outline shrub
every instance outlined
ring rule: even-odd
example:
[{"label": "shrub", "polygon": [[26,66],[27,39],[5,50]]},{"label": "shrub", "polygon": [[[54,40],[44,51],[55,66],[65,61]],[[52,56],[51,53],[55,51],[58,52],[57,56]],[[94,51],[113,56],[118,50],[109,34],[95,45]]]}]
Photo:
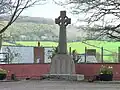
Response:
[{"label": "shrub", "polygon": [[99,71],[99,74],[113,74],[113,67],[111,66],[106,66],[102,65]]},{"label": "shrub", "polygon": [[7,74],[9,72],[7,70],[0,68],[0,74]]}]

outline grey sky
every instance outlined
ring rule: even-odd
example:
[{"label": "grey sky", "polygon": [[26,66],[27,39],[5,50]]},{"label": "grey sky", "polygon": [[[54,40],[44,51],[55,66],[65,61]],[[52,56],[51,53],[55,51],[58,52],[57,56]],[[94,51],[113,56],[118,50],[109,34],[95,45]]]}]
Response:
[{"label": "grey sky", "polygon": [[[52,18],[53,20],[59,16],[61,10],[66,10],[67,12],[67,16],[72,19],[72,21],[71,19],[72,23],[76,23],[77,18],[82,19],[86,18],[85,17],[85,15],[84,14],[80,14],[76,16],[75,16],[70,13],[69,12],[67,9],[68,8],[63,8],[63,7],[58,5],[53,2],[53,0],[47,0],[47,4],[43,5],[42,5],[31,7],[23,11],[21,15],[28,16],[37,17]],[[82,22],[77,22],[78,25],[85,25],[88,23]],[[111,20],[111,17],[114,17],[110,15],[109,14],[106,18],[106,20]],[[54,0],[57,1],[61,1],[62,2],[66,0]]]},{"label": "grey sky", "polygon": [[66,10],[67,12],[67,16],[72,19],[72,23],[75,23],[76,21],[76,17],[74,16],[70,13],[69,14],[69,10],[68,12],[67,9],[54,3],[52,0],[50,0],[46,3],[48,4],[42,5],[31,7],[23,11],[21,15],[28,16],[37,17],[52,18],[53,20],[59,16],[60,15],[60,11],[62,10]]}]

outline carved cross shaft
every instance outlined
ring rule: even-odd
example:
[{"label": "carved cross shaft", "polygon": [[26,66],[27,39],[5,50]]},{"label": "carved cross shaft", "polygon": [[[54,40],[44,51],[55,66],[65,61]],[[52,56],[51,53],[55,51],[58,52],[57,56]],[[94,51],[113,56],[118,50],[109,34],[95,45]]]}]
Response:
[{"label": "carved cross shaft", "polygon": [[66,16],[66,11],[60,11],[60,16],[59,17],[55,19],[55,23],[59,25],[60,27],[59,35],[59,39],[58,52],[60,54],[67,54],[67,44],[66,31],[66,26],[71,23],[71,19]]}]

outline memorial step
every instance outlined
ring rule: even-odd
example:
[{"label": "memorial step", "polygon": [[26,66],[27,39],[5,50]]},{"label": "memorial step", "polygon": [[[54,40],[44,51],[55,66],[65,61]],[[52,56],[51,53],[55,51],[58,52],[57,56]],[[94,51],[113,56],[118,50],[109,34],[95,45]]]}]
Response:
[{"label": "memorial step", "polygon": [[84,80],[84,75],[80,74],[45,74],[41,77],[44,79],[53,80],[67,80],[76,81],[80,81]]}]

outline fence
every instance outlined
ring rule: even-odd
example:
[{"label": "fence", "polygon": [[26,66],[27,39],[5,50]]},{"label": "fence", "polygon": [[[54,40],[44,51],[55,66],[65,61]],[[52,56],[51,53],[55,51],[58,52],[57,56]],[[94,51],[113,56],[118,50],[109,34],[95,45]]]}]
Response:
[{"label": "fence", "polygon": [[0,64],[20,64],[35,63],[43,63],[41,64],[45,63],[49,63],[51,62],[51,58],[53,50],[55,47],[34,47],[28,46],[30,47],[24,46],[4,46],[1,48],[0,57]]},{"label": "fence", "polygon": [[[108,50],[102,47],[96,50],[96,48],[89,48],[85,47],[84,50],[85,51],[81,54],[80,52],[76,52],[79,54],[77,54],[79,59],[77,63],[82,63],[84,62],[85,63],[120,63],[120,47],[115,48],[115,50],[113,51]],[[75,50],[71,48],[73,47],[69,47],[69,51],[70,55],[72,55],[72,51]],[[79,60],[81,60],[83,62],[79,62],[81,61]],[[89,60],[90,61],[87,60],[88,58]],[[82,59],[84,60],[82,60],[80,59]],[[95,60],[96,58],[96,62]]]},{"label": "fence", "polygon": [[[1,60],[0,64],[4,64],[21,63],[51,63],[51,57],[53,52],[53,48],[56,48],[54,47],[25,47],[19,46],[21,47],[15,46],[5,46],[3,47],[2,48],[3,52],[0,53],[0,62]],[[114,51],[107,50],[107,49],[102,47],[100,48],[99,48],[85,47],[82,53],[81,52],[77,52],[78,54],[77,53],[77,58],[75,62],[76,63],[119,63],[120,61],[120,47],[116,47]],[[72,52],[74,49],[73,47],[69,47],[68,50],[70,55],[72,56]]]}]

